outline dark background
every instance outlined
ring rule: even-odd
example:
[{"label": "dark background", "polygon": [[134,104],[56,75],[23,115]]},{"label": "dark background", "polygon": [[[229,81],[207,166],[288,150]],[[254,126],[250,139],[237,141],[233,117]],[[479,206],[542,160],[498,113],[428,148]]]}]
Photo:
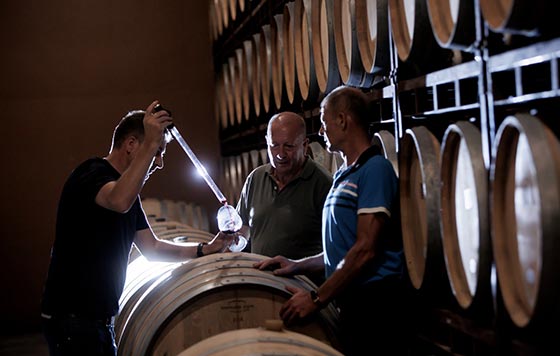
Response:
[{"label": "dark background", "polygon": [[[39,330],[41,293],[48,266],[50,249],[53,241],[57,202],[64,181],[73,168],[82,161],[92,156],[104,156],[108,153],[113,128],[121,117],[133,109],[144,109],[155,99],[173,111],[176,124],[179,130],[213,177],[219,177],[219,140],[213,105],[214,83],[207,1],[158,0],[82,1],[67,0],[41,1],[1,0],[0,8],[0,139],[4,162],[1,175],[0,194],[1,241],[0,246],[0,316],[3,334]],[[165,169],[154,174],[143,191],[142,196],[173,199],[199,203],[212,215],[220,205],[211,191],[195,171],[191,162],[176,143],[171,143],[165,158]]]}]

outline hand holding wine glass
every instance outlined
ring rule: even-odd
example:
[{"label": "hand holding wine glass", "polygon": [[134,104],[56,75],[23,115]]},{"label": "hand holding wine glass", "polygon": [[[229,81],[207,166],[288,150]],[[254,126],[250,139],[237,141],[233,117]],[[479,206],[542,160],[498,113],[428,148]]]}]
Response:
[{"label": "hand holding wine glass", "polygon": [[[241,218],[234,207],[226,203],[218,209],[217,219],[218,225],[218,229],[222,232],[228,234],[232,234],[238,232],[241,228],[243,223]],[[247,239],[243,236],[238,234],[236,238],[237,243],[233,242],[229,247],[230,251],[235,252],[240,252],[246,247],[247,243]]]}]

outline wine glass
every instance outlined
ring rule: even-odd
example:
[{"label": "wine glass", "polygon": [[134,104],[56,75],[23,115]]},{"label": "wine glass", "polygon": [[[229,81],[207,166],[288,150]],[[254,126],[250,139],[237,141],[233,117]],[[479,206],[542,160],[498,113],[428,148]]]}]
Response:
[{"label": "wine glass", "polygon": [[[230,234],[234,233],[240,230],[243,224],[242,220],[234,207],[226,203],[218,209],[217,217],[218,227],[220,231],[225,233]],[[233,242],[229,247],[230,251],[235,252],[240,252],[245,248],[247,244],[247,240],[244,236],[238,235],[238,243]]]}]

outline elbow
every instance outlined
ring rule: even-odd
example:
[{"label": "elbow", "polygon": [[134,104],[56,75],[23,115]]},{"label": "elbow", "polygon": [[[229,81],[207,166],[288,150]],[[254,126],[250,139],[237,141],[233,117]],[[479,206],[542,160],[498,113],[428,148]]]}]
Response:
[{"label": "elbow", "polygon": [[154,262],[161,261],[161,260],[157,258],[154,254],[150,253],[142,253],[143,257],[145,257],[146,260],[150,262]]},{"label": "elbow", "polygon": [[156,252],[155,254],[155,249],[152,247],[144,246],[141,248],[139,248],[139,250],[142,255],[147,261],[151,262],[160,261],[160,258],[159,260]]},{"label": "elbow", "polygon": [[130,210],[131,206],[132,205],[119,205],[121,206],[117,206],[115,210],[117,212],[123,214],[127,213]]},{"label": "elbow", "polygon": [[134,203],[127,200],[121,199],[109,199],[106,206],[105,207],[115,212],[123,214],[127,213],[131,208],[133,204]]}]

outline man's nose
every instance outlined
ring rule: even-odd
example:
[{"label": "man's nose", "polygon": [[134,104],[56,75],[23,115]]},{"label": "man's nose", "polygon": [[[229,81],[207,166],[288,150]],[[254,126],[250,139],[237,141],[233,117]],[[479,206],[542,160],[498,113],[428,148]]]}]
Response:
[{"label": "man's nose", "polygon": [[278,159],[282,159],[286,157],[286,153],[284,148],[283,146],[279,146],[278,149],[278,154],[277,152],[276,156]]}]

